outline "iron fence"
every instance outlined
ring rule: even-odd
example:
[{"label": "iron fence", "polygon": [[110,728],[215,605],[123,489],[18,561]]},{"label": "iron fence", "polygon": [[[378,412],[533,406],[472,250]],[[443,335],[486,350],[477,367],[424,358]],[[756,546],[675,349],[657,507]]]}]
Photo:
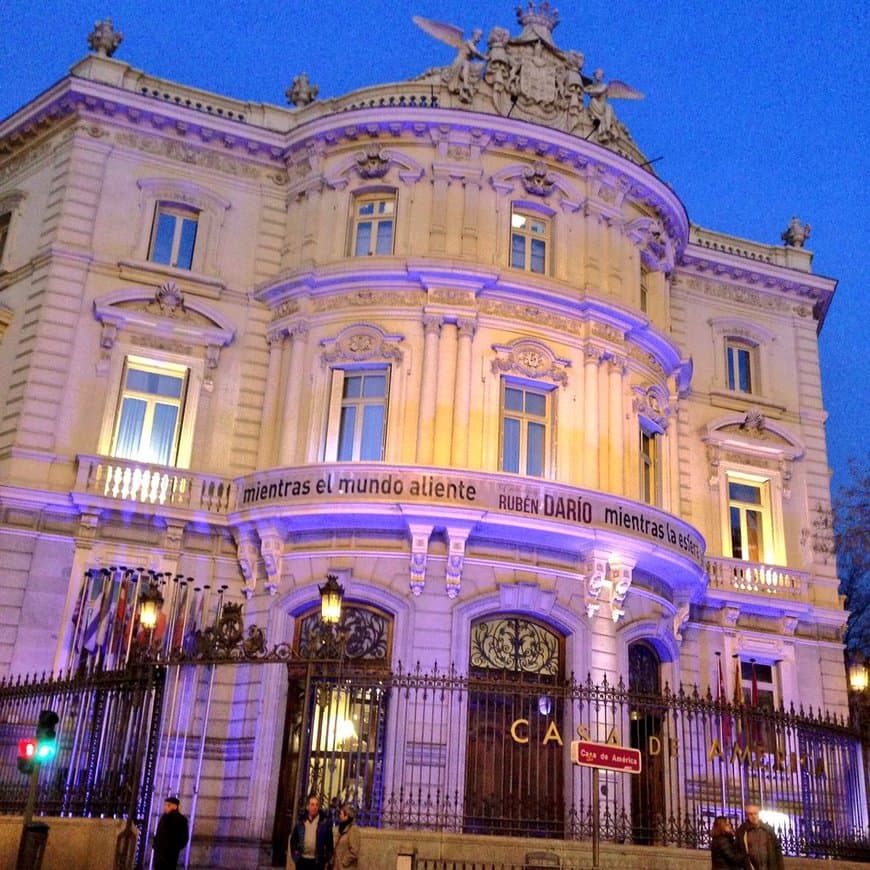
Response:
[{"label": "iron fence", "polygon": [[56,756],[39,765],[35,811],[37,815],[126,818],[139,827],[149,815],[161,716],[165,668],[153,665],[137,665],[122,671],[85,670],[56,678],[41,676],[0,682],[0,814],[20,814],[26,802],[30,778],[19,773],[17,763],[18,741],[34,737],[40,710],[52,710],[58,715]]},{"label": "iron fence", "polygon": [[317,791],[326,803],[355,802],[362,824],[379,827],[577,840],[593,836],[592,771],[570,763],[569,743],[578,739],[638,748],[642,762],[639,775],[600,771],[599,822],[601,839],[622,843],[707,848],[713,819],[720,814],[741,821],[745,804],[756,803],[777,814],[771,817],[788,853],[819,857],[870,857],[862,748],[856,733],[845,721],[801,709],[768,710],[716,699],[693,688],[648,695],[630,692],[622,682],[536,681],[510,674],[467,676],[453,670],[329,676],[321,668],[309,679],[308,743],[303,762],[305,791]]},{"label": "iron fence", "polygon": [[[196,718],[201,735],[198,763],[179,774],[188,793],[199,793],[203,747],[208,739],[210,692],[202,692],[202,681],[212,682],[216,668],[269,664],[286,669],[289,684],[283,774],[296,796],[316,790],[327,806],[353,801],[361,825],[392,829],[503,835],[567,841],[591,839],[594,825],[591,770],[571,764],[569,744],[576,739],[635,747],[643,759],[639,775],[600,771],[598,822],[602,841],[705,849],[714,817],[741,818],[744,804],[753,802],[780,814],[773,819],[788,854],[833,858],[869,858],[864,758],[858,734],[844,721],[800,708],[770,710],[719,700],[694,688],[649,695],[631,691],[621,682],[547,678],[515,673],[463,674],[452,668],[391,672],[360,666],[353,661],[303,661],[282,649],[272,655],[250,645],[251,656],[131,666],[125,670],[0,683],[0,813],[21,813],[28,783],[16,770],[17,740],[33,736],[40,709],[52,709],[60,715],[58,756],[40,772],[37,814],[128,818],[146,830],[157,773],[196,751],[179,740]],[[242,703],[221,713],[241,722],[250,715],[250,707]],[[224,763],[213,757],[204,766]]]}]

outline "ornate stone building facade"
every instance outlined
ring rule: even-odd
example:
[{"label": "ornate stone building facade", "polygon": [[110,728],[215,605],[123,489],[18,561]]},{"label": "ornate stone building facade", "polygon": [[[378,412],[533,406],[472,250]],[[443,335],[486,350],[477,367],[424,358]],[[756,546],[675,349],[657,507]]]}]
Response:
[{"label": "ornate stone building facade", "polygon": [[[518,34],[496,26],[486,38],[420,18],[420,27],[456,48],[454,63],[411,80],[323,100],[301,75],[287,94],[294,108],[244,103],[149,76],[110,56],[118,44],[110,25],[91,37],[94,53],[0,125],[0,552],[2,563],[0,670],[12,674],[70,666],[91,655],[122,663],[115,634],[130,642],[120,583],[92,587],[87,570],[130,565],[196,584],[165,583],[164,611],[181,635],[220,602],[244,602],[244,621],[303,654],[306,619],[319,607],[318,587],[330,573],[342,583],[360,658],[391,672],[414,666],[524,674],[540,682],[576,678],[654,688],[692,686],[759,703],[848,712],[841,635],[845,620],[835,570],[817,336],[834,293],[834,281],[813,274],[800,222],[781,246],[749,241],[696,227],[613,113],[611,98],[642,96],[621,83],[585,74],[583,54],[556,46],[551,9],[520,9]],[[514,801],[519,786],[470,781],[467,737],[481,722],[463,706],[459,738],[433,726],[425,739],[407,740],[386,705],[368,727],[385,760],[378,774],[346,773],[338,789],[300,777],[291,687],[281,667],[220,672],[213,702],[221,711],[205,752],[164,776],[185,795],[201,794],[195,824],[198,845],[280,841],[302,787],[370,803],[403,754],[405,784],[458,794],[467,808],[482,790],[496,803]],[[527,716],[516,714],[502,730],[520,747]],[[531,656],[523,665],[506,663],[505,649]],[[117,608],[117,626],[94,619]]]}]

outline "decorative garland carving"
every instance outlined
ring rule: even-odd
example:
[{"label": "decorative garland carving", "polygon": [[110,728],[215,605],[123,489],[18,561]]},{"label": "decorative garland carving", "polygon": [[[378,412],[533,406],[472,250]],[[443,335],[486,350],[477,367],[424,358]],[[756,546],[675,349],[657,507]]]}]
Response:
[{"label": "decorative garland carving", "polygon": [[565,387],[568,380],[567,369],[571,364],[569,360],[559,358],[543,343],[528,339],[520,339],[510,345],[493,345],[493,350],[499,355],[493,360],[492,367],[493,374],[508,373],[538,380],[547,380]]}]

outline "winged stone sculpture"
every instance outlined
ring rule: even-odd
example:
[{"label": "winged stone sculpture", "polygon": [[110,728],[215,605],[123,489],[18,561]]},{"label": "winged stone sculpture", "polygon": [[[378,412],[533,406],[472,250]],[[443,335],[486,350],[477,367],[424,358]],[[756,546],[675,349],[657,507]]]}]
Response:
[{"label": "winged stone sculpture", "polygon": [[453,25],[436,21],[419,16],[413,16],[413,22],[429,35],[458,50],[450,66],[444,69],[442,77],[451,93],[457,94],[462,102],[472,102],[479,73],[474,67],[473,60],[487,61],[487,56],[479,51],[477,46],[483,34],[482,30],[476,28],[469,38],[465,40],[463,30]]},{"label": "winged stone sculpture", "polygon": [[618,80],[604,81],[604,72],[600,68],[595,70],[593,82],[584,87],[585,93],[589,95],[590,99],[588,110],[596,129],[597,137],[601,142],[613,137],[616,120],[612,106],[608,103],[608,99],[625,99],[638,100],[644,98],[644,94]]}]

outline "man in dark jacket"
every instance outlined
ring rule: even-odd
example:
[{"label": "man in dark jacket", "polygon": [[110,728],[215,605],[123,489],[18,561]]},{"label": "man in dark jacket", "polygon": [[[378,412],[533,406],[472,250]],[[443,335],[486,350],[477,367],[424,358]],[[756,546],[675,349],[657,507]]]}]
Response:
[{"label": "man in dark jacket", "polygon": [[736,835],[737,842],[748,855],[754,870],[784,870],[784,864],[781,846],[778,836],[772,828],[760,820],[760,813],[757,805],[747,805],[745,809],[746,820],[738,829]]},{"label": "man in dark jacket", "polygon": [[153,842],[154,858],[153,870],[176,870],[179,855],[182,849],[187,845],[189,837],[188,819],[179,812],[179,799],[174,796],[166,797],[164,805],[164,812],[158,823]]},{"label": "man in dark jacket", "polygon": [[332,823],[326,813],[321,813],[319,799],[316,794],[311,794],[308,799],[306,811],[294,827],[290,839],[289,847],[290,854],[297,870],[324,870],[332,858],[333,848],[333,838]]}]

